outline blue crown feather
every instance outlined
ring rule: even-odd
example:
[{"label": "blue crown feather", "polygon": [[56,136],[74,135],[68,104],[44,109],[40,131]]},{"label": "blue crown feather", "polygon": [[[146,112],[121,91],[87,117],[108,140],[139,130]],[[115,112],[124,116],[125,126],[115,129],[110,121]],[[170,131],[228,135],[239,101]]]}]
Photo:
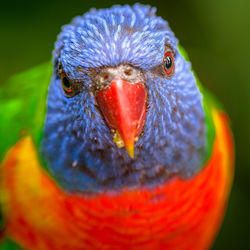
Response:
[{"label": "blue crown feather", "polygon": [[[159,17],[155,16],[156,9],[148,6],[144,6],[137,4],[132,7],[128,6],[115,6],[110,9],[92,10],[88,13],[80,17],[73,19],[72,23],[63,27],[63,31],[58,37],[58,41],[55,47],[54,58],[58,58],[58,54],[61,54],[61,61],[65,70],[70,74],[77,72],[75,69],[80,66],[84,68],[107,66],[114,66],[125,62],[144,69],[156,66],[162,62],[162,56],[165,41],[168,40],[170,46],[176,49],[177,38],[175,38],[166,21]],[[77,75],[72,75],[72,77],[77,78]]]}]

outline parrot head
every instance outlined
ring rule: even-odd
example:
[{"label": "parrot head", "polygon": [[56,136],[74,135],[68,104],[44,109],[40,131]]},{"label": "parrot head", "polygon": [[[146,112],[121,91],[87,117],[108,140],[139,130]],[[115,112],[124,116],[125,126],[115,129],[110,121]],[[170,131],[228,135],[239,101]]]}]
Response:
[{"label": "parrot head", "polygon": [[97,192],[103,190],[118,190],[124,188],[129,188],[158,185],[168,180],[174,176],[185,178],[194,174],[201,167],[206,149],[206,131],[202,98],[192,72],[190,63],[185,60],[178,48],[178,41],[165,20],[155,15],[155,8],[136,4],[132,6],[114,6],[109,9],[93,10],[81,16],[74,18],[71,24],[64,26],[55,45],[54,54],[54,68],[49,90],[47,104],[47,112],[41,151],[51,174],[65,190],[77,192]]}]

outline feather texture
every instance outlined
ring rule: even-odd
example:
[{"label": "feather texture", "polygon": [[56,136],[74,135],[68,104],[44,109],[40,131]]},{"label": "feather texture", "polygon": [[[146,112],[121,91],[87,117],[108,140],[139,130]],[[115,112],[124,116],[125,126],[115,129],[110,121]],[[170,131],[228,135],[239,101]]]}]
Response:
[{"label": "feather texture", "polygon": [[[54,71],[50,86],[48,97],[48,107],[41,154],[45,160],[50,172],[62,187],[72,192],[101,192],[105,190],[119,189],[125,186],[138,187],[144,185],[155,186],[177,175],[187,179],[201,169],[207,156],[211,149],[208,145],[206,136],[205,112],[203,108],[203,98],[197,86],[197,81],[192,72],[190,63],[183,57],[177,46],[177,40],[165,20],[155,15],[155,9],[137,4],[133,6],[114,6],[109,9],[91,11],[83,16],[73,19],[71,24],[64,26],[55,45],[54,56]],[[96,83],[94,75],[98,74],[105,67],[116,67],[127,64],[139,70],[144,76],[148,95],[148,104],[143,132],[135,144],[135,158],[131,159],[124,148],[118,149],[113,142],[113,136],[103,118],[96,104],[94,87]],[[171,47],[175,58],[175,72],[172,78],[168,78],[163,71],[163,59],[166,46]],[[61,68],[65,71],[72,83],[79,89],[79,93],[71,98],[65,97],[61,86],[60,72]]]}]

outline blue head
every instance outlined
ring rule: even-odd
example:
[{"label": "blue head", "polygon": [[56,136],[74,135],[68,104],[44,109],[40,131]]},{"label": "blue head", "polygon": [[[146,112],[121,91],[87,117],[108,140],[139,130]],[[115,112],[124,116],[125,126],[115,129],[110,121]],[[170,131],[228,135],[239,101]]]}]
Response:
[{"label": "blue head", "polygon": [[[62,187],[69,191],[85,192],[96,192],[104,190],[118,190],[126,187],[133,188],[144,185],[151,186],[158,185],[177,175],[184,178],[192,175],[201,167],[206,145],[204,115],[202,104],[202,97],[196,84],[196,80],[191,71],[190,63],[186,61],[180,53],[177,46],[177,40],[165,20],[155,15],[155,8],[137,4],[133,6],[114,6],[110,9],[94,10],[74,19],[71,24],[64,26],[55,45],[54,56],[54,71],[49,90],[47,113],[42,146],[42,152],[51,173]],[[140,132],[134,146],[134,158],[130,157],[125,148],[119,148],[113,140],[113,134],[102,109],[97,101],[96,93],[108,88],[115,77],[131,83],[142,82],[147,96],[146,105],[146,115],[142,132]]]}]

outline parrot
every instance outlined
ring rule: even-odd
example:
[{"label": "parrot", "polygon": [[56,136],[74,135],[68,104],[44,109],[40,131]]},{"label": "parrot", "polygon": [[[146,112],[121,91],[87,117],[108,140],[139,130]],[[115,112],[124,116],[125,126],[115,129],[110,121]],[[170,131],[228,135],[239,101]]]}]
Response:
[{"label": "parrot", "polygon": [[6,249],[67,250],[94,249],[193,249],[201,250],[211,248],[223,220],[233,180],[234,170],[234,144],[229,119],[224,109],[214,96],[202,86],[192,67],[188,56],[166,21],[155,13],[157,8],[137,3],[133,5],[117,5],[104,9],[94,9],[73,19],[70,24],[63,26],[55,44],[52,60],[11,77],[1,86],[0,95],[0,133],[1,137],[0,152],[1,163],[0,174],[0,249]]}]

